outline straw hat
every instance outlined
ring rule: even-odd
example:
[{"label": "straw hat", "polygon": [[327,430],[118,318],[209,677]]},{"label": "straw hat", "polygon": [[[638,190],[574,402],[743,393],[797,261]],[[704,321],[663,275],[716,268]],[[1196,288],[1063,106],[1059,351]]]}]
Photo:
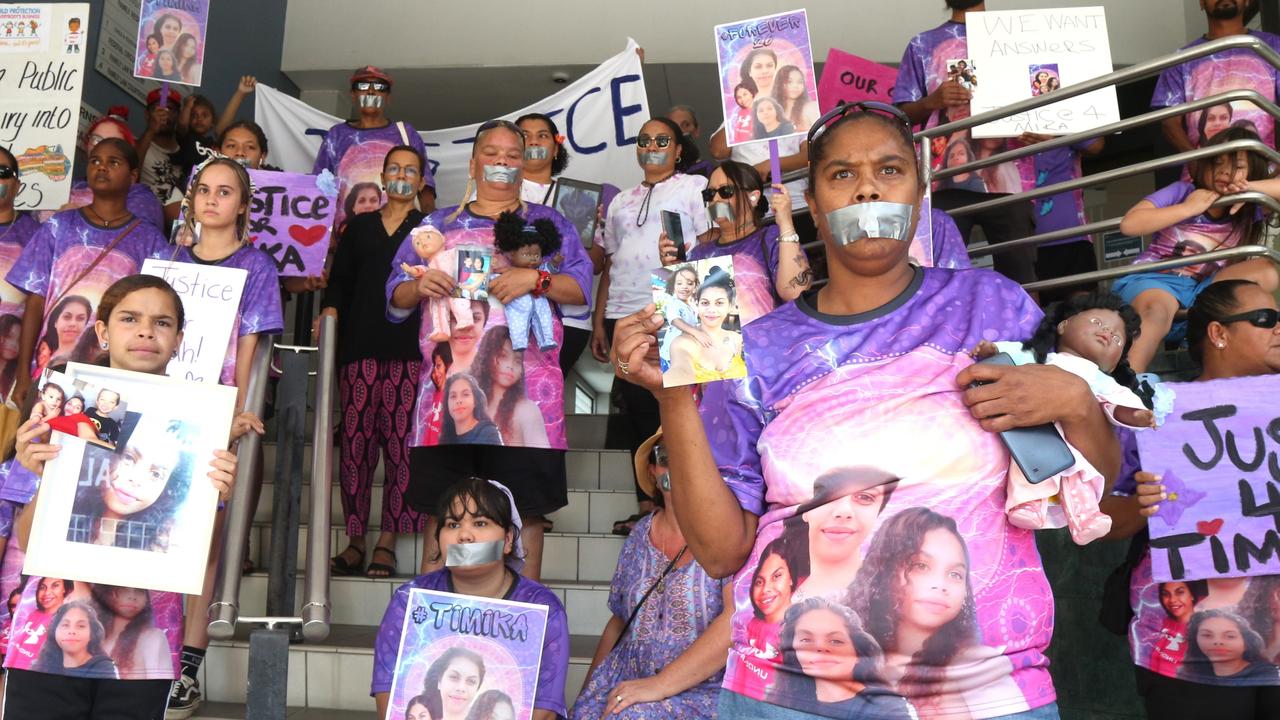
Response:
[{"label": "straw hat", "polygon": [[660,427],[657,432],[643,443],[637,451],[634,460],[636,479],[641,490],[650,497],[657,497],[659,492],[654,479],[649,471],[652,460],[654,447],[663,440],[663,432]]}]

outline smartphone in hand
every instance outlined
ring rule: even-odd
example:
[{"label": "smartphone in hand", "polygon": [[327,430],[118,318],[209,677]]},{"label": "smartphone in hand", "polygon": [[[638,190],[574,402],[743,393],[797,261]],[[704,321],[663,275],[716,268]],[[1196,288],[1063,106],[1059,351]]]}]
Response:
[{"label": "smartphone in hand", "polygon": [[687,261],[686,244],[681,214],[673,211],[661,210],[662,229],[671,241],[676,245],[677,261],[682,262]]},{"label": "smartphone in hand", "polygon": [[[1043,424],[1038,426],[1015,428],[999,433],[1014,460],[1030,483],[1037,484],[1070,468],[1075,462],[1071,449],[1053,424]],[[1011,366],[1015,364],[1007,353],[999,353],[978,362]],[[987,383],[974,383],[974,387]]]}]

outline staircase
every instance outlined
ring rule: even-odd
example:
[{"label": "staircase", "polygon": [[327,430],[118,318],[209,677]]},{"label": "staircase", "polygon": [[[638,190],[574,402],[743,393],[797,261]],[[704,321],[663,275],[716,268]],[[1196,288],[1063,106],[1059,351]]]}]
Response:
[{"label": "staircase", "polygon": [[[542,582],[559,596],[568,614],[571,654],[565,698],[571,706],[583,683],[600,634],[609,618],[607,603],[609,588],[623,539],[610,534],[614,522],[635,512],[632,461],[627,452],[588,448],[602,448],[606,416],[568,416],[568,441],[572,448],[566,457],[570,505],[551,516],[555,530],[545,536]],[[373,647],[377,628],[394,590],[416,572],[421,561],[422,535],[399,536],[396,549],[401,577],[381,579],[333,577],[331,581],[332,632],[322,644],[297,644],[290,648],[287,701],[290,720],[374,720],[376,716],[369,692],[373,663]],[[244,719],[250,627],[240,626],[234,641],[212,641],[199,675],[204,701],[195,718]],[[276,445],[265,444],[266,477],[250,540],[250,557],[258,567],[267,564]],[[240,598],[242,615],[264,613],[268,578],[264,571],[244,576]],[[335,554],[347,545],[337,480],[332,478],[332,513],[318,529],[330,533]],[[383,471],[380,465],[376,475],[371,515],[370,544],[376,539],[381,512]],[[299,549],[305,549],[306,533],[318,530],[304,502]],[[310,483],[309,454],[303,482]],[[302,551],[297,560],[300,576],[304,561]],[[301,577],[296,597],[302,598]]]}]

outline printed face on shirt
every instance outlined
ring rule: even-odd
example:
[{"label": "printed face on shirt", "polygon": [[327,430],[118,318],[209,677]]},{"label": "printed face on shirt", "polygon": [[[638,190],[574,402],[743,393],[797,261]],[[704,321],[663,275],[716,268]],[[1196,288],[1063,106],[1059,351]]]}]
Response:
[{"label": "printed face on shirt", "polygon": [[88,306],[80,302],[71,302],[66,304],[54,322],[54,327],[59,343],[59,348],[68,351],[74,347],[88,323],[89,317],[89,311]]},{"label": "printed face on shirt", "polygon": [[375,186],[369,186],[364,188],[358,193],[353,206],[353,214],[359,214],[378,210],[382,205],[381,191]]},{"label": "printed face on shirt", "polygon": [[465,381],[456,381],[450,386],[446,400],[448,410],[455,423],[459,425],[468,425],[475,419],[475,412],[477,401],[470,383]]},{"label": "printed face on shirt", "polygon": [[114,587],[110,590],[111,606],[113,613],[121,617],[131,620],[143,612],[149,605],[148,594],[146,590],[136,588]]},{"label": "printed face on shirt", "polygon": [[905,570],[901,592],[901,612],[900,621],[921,630],[934,631],[956,618],[963,609],[967,593],[967,568],[964,549],[957,537],[946,529],[936,528],[926,533],[920,548],[909,561]]},{"label": "printed face on shirt", "polygon": [[1200,625],[1195,639],[1202,653],[1213,663],[1230,663],[1242,660],[1245,652],[1245,638],[1236,623],[1224,617],[1213,617],[1203,621]]},{"label": "printed face on shirt", "polygon": [[816,609],[802,615],[796,622],[794,649],[801,668],[805,675],[815,678],[829,680],[849,680],[853,678],[853,673],[858,657],[844,620],[840,615],[828,609]]},{"label": "printed face on shirt", "polygon": [[766,557],[760,566],[752,581],[751,598],[755,606],[760,612],[766,622],[777,624],[781,622],[786,611],[790,606],[794,583],[789,567],[780,555],[773,553]]},{"label": "printed face on shirt", "polygon": [[857,563],[859,548],[870,535],[883,503],[883,489],[879,486],[856,491],[833,500],[803,514],[802,519],[808,524],[809,550],[812,558],[825,563],[837,563],[851,560]]},{"label": "printed face on shirt", "polygon": [[1185,624],[1189,621],[1194,609],[1194,597],[1186,583],[1178,582],[1170,582],[1159,585],[1159,591],[1161,604],[1170,617],[1179,622]]},{"label": "printed face on shirt", "polygon": [[481,669],[469,659],[458,657],[449,664],[441,678],[438,687],[446,716],[459,717],[463,715],[476,695],[480,685],[482,673]]},{"label": "printed face on shirt", "polygon": [[1205,111],[1204,128],[1200,142],[1202,144],[1230,126],[1232,121],[1232,108],[1230,104],[1223,104],[1210,107]]},{"label": "printed face on shirt", "polygon": [[406,710],[405,720],[433,720],[427,707],[422,702],[412,702]]},{"label": "printed face on shirt", "polygon": [[145,438],[151,442],[145,442],[136,435],[123,452],[113,456],[106,480],[102,487],[102,497],[107,510],[117,516],[124,517],[141,511],[151,506],[160,497],[180,459],[180,453],[172,440]]},{"label": "printed face on shirt", "polygon": [[473,352],[483,333],[483,328],[486,318],[484,310],[485,303],[481,301],[472,301],[471,305],[473,321],[471,326],[463,328],[456,327],[454,318],[450,313],[450,323],[451,337],[449,343],[455,357],[468,355]]},{"label": "printed face on shirt", "polygon": [[448,368],[442,356],[436,355],[433,360],[433,367],[431,377],[433,383],[437,389],[443,388],[444,383],[447,376]]},{"label": "printed face on shirt", "polygon": [[515,720],[515,711],[513,706],[505,700],[502,700],[493,706],[491,713],[483,720]]},{"label": "printed face on shirt", "polygon": [[47,613],[51,613],[57,610],[65,599],[66,591],[63,579],[41,578],[37,588],[36,600],[38,609]]},{"label": "printed face on shirt", "polygon": [[91,623],[88,613],[80,607],[73,607],[66,612],[55,630],[55,641],[64,654],[70,656],[77,656],[85,653],[91,638]]},{"label": "printed face on shirt", "polygon": [[1103,372],[1110,373],[1115,369],[1123,351],[1126,336],[1124,320],[1117,311],[1095,308],[1078,313],[1058,325],[1057,351],[1075,355],[1093,361]]},{"label": "printed face on shirt", "polygon": [[255,134],[245,127],[237,127],[228,130],[224,133],[220,151],[224,155],[241,162],[251,168],[259,168],[264,155],[263,151]]},{"label": "printed face on shirt", "polygon": [[523,377],[523,357],[514,351],[509,340],[505,340],[492,361],[492,375],[495,388],[504,390],[513,386]]},{"label": "printed face on shirt", "polygon": [[19,348],[21,329],[21,323],[15,323],[3,337],[0,337],[0,361],[8,362],[16,359],[19,352]]}]

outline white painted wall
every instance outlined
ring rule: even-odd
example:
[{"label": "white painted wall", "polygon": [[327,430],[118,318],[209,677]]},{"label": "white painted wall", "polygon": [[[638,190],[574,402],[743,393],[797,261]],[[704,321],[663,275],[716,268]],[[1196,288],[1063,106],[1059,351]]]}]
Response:
[{"label": "white painted wall", "polygon": [[[714,63],[712,25],[807,6],[818,61],[834,46],[885,63],[897,63],[910,36],[946,20],[944,0],[739,0],[732,5],[714,0],[654,0],[624,3],[617,0],[530,0],[520,3],[505,0],[446,2],[439,0],[370,0],[354,5],[348,0],[293,0],[289,3],[282,66],[284,71],[348,69],[369,63],[389,68],[582,64],[592,65],[616,52],[630,34],[645,48],[649,63]],[[1199,0],[990,0],[990,10],[1105,5],[1115,64],[1126,65],[1169,52],[1204,30]]]}]

